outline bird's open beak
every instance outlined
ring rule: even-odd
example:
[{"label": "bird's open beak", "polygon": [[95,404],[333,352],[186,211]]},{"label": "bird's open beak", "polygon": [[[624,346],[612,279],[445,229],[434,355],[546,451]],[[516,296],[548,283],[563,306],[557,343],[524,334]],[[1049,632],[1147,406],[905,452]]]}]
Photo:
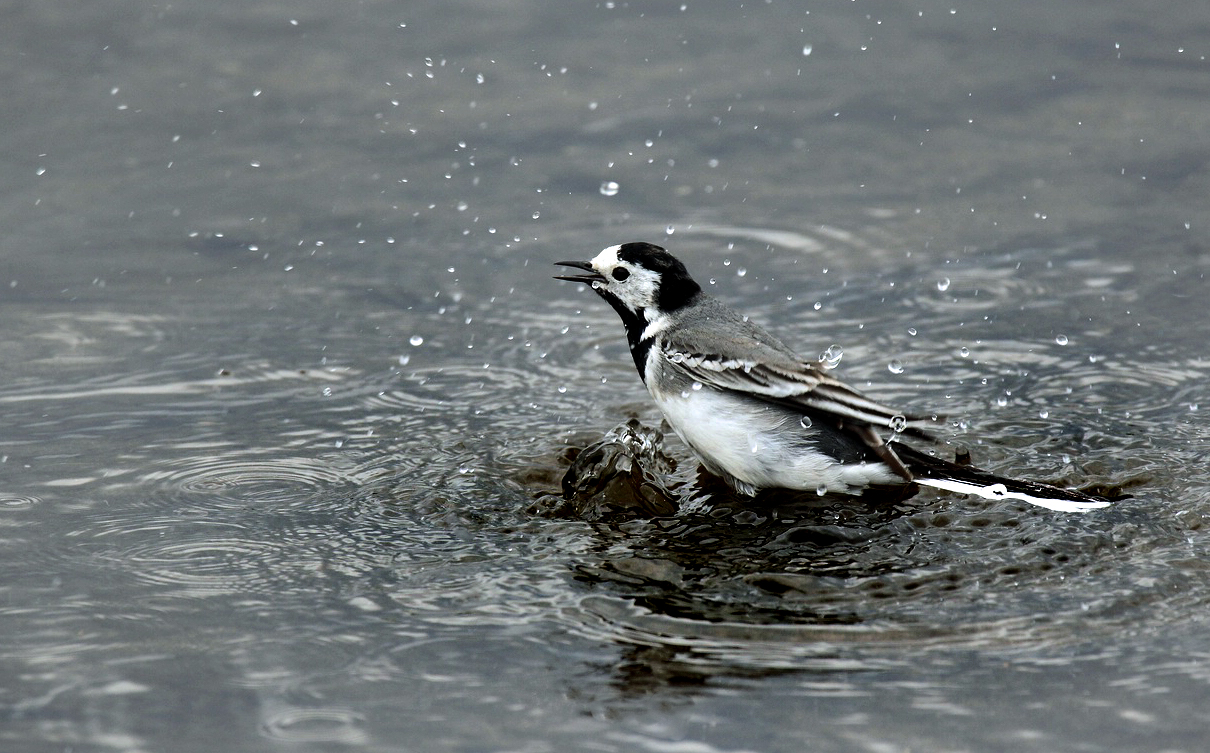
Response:
[{"label": "bird's open beak", "polygon": [[586,271],[588,274],[574,275],[560,275],[554,276],[554,279],[590,284],[595,283],[602,283],[607,282],[602,275],[595,271],[590,262],[582,261],[561,261],[554,264],[557,266],[563,266],[570,267]]}]

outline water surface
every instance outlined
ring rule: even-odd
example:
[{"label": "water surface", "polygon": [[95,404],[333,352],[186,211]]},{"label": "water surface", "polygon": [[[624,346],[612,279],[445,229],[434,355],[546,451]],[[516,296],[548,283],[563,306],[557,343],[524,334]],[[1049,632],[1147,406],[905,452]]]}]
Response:
[{"label": "water surface", "polygon": [[[1209,726],[1206,414],[1210,329],[1205,320],[1210,31],[1200,4],[854,3],[809,9],[793,3],[460,3],[429,6],[193,3],[140,7],[101,2],[10,7],[0,28],[10,103],[4,117],[0,303],[6,323],[0,450],[0,742],[7,751],[417,750],[610,751],[1203,750]],[[840,345],[838,375],[888,402],[950,417],[943,436],[993,471],[1059,483],[1121,487],[1134,497],[1085,516],[927,492],[893,505],[841,499],[736,500],[701,478],[681,446],[666,442],[693,501],[674,516],[606,524],[535,515],[534,501],[556,492],[569,455],[631,417],[656,426],[614,314],[588,291],[553,281],[551,263],[638,238],[668,245],[710,289],[810,355]]]}]

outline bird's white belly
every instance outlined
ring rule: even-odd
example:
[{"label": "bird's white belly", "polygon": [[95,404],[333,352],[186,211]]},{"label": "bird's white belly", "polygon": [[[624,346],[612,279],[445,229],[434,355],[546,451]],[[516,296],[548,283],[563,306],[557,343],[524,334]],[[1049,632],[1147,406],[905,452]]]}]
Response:
[{"label": "bird's white belly", "polygon": [[692,448],[711,472],[734,478],[738,489],[750,494],[761,488],[773,488],[854,493],[871,484],[901,483],[901,479],[883,463],[843,464],[800,440],[812,430],[800,424],[800,416],[778,406],[739,400],[707,388],[675,395],[654,395],[668,422],[683,441]]}]

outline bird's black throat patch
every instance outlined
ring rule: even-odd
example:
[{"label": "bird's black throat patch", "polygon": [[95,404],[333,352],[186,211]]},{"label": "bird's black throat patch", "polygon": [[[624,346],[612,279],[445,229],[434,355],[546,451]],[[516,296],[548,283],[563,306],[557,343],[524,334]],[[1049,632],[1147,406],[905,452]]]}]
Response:
[{"label": "bird's black throat patch", "polygon": [[644,309],[632,310],[626,306],[619,300],[598,288],[596,290],[604,300],[608,302],[622,320],[629,347],[637,369],[641,378],[645,383],[645,376],[644,369],[647,356],[654,338],[642,339],[642,334],[648,323],[646,318]]}]

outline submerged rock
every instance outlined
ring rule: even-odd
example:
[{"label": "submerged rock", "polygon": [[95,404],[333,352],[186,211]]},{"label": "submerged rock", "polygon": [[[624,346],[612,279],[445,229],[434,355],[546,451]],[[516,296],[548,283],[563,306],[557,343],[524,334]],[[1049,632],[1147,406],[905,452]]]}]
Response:
[{"label": "submerged rock", "polygon": [[676,468],[676,462],[662,451],[662,432],[632,419],[609,431],[601,440],[590,445],[578,453],[562,479],[562,500],[552,496],[538,501],[535,511],[558,517],[569,517],[595,521],[616,521],[672,515],[678,510],[678,497],[665,481]]}]

